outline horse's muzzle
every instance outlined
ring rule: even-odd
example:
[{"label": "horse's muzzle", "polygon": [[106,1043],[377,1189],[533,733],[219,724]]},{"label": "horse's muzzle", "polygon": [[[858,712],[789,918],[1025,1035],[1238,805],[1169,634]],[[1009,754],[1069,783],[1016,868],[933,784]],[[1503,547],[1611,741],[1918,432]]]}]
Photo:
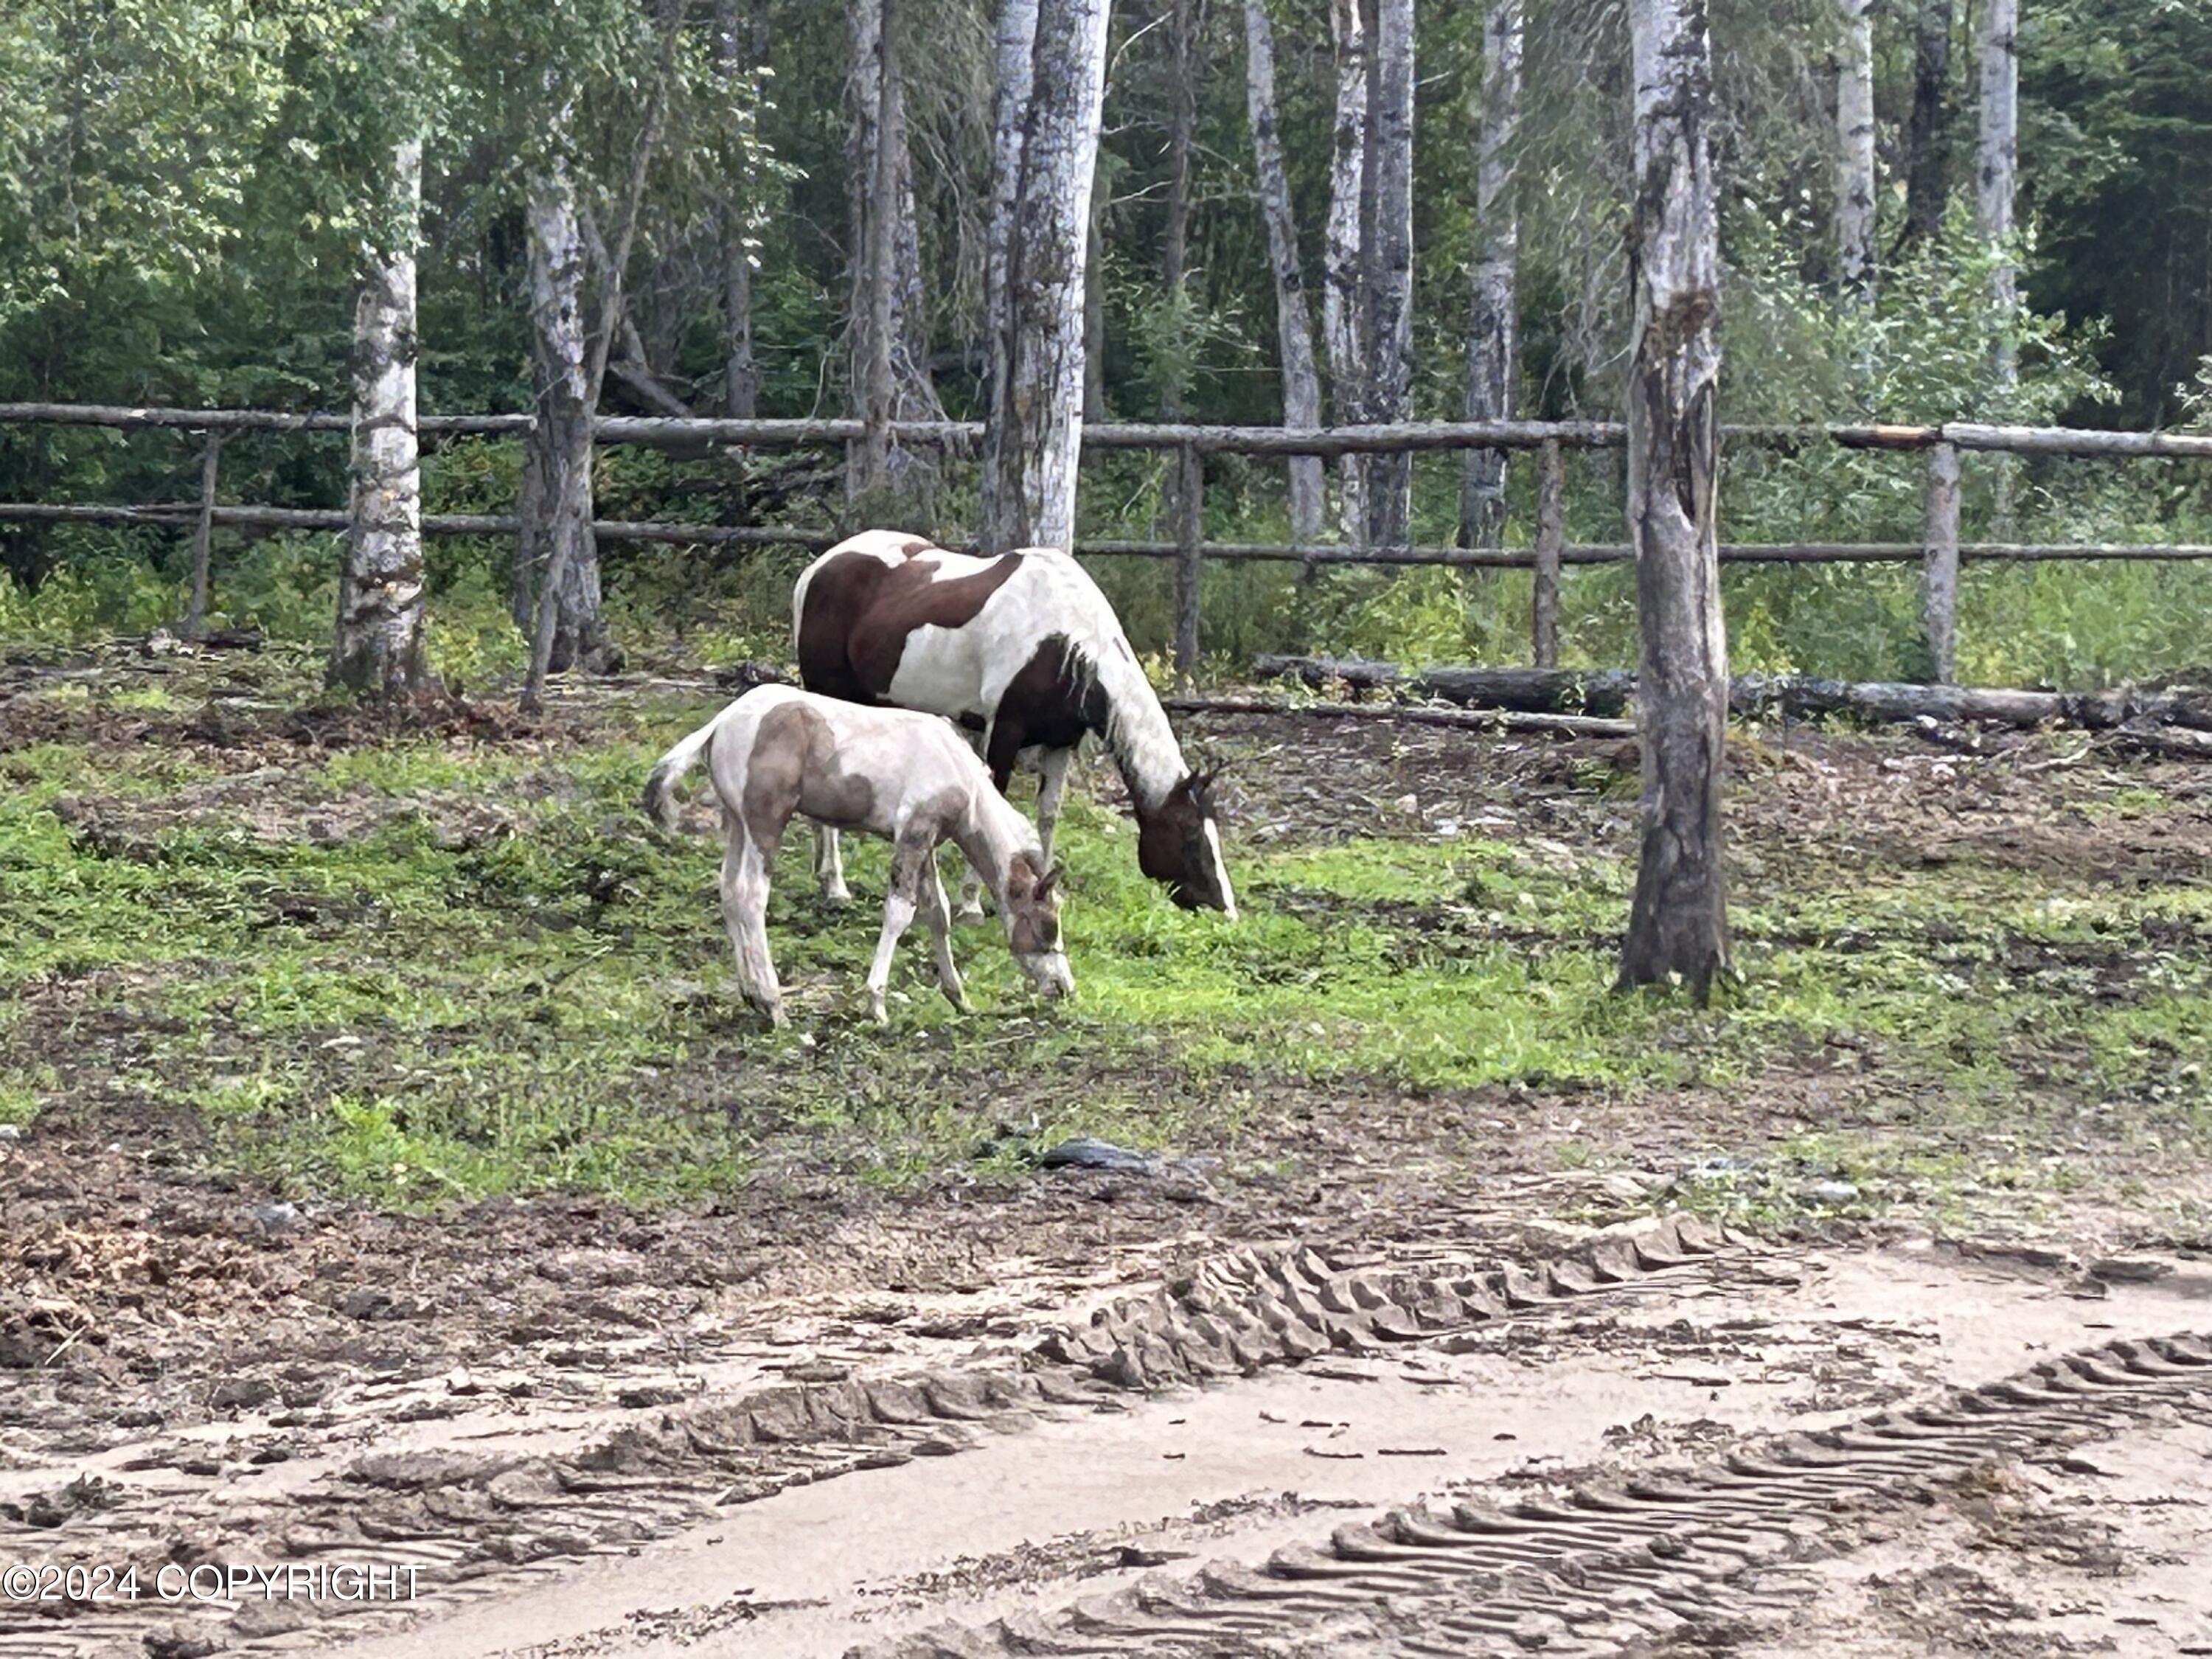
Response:
[{"label": "horse's muzzle", "polygon": [[1054,951],[1018,957],[1018,963],[1038,992],[1048,999],[1057,1000],[1071,995],[1075,988],[1071,969],[1064,951]]}]

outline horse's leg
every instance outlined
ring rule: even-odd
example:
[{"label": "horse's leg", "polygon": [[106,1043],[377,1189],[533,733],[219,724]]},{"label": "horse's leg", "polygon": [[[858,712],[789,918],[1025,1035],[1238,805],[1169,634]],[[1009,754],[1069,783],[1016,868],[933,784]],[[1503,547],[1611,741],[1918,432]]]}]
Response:
[{"label": "horse's leg", "polygon": [[933,841],[902,840],[894,842],[890,889],[886,896],[881,935],[866,980],[872,1016],[878,1024],[888,1024],[886,998],[892,957],[899,940],[915,916],[923,880],[934,851]]},{"label": "horse's leg", "polygon": [[814,832],[815,851],[815,871],[823,905],[832,908],[842,908],[850,902],[851,896],[844,880],[839,831],[832,826],[817,825]]},{"label": "horse's leg", "polygon": [[1074,753],[1073,749],[1048,750],[1041,764],[1037,819],[1042,849],[1048,868],[1051,866],[1055,828],[1061,807],[1066,782]]},{"label": "horse's leg", "polygon": [[[958,904],[953,915],[954,923],[962,925],[982,921],[986,915],[983,897],[983,883],[981,874],[964,858],[960,861],[962,872]],[[966,732],[972,746],[987,759],[991,732]],[[998,786],[1003,790],[1005,785],[1001,781]]]},{"label": "horse's leg", "polygon": [[934,962],[941,990],[955,1009],[963,1013],[970,1011],[951,951],[950,915],[947,897],[933,857],[925,862],[921,893],[923,915],[930,933]]},{"label": "horse's leg", "polygon": [[732,814],[726,818],[726,848],[720,882],[721,903],[734,954],[740,989],[747,1002],[765,1014],[775,1027],[787,1024],[779,983],[769,951],[765,922],[769,891],[769,872],[775,848],[755,838],[739,818]]}]

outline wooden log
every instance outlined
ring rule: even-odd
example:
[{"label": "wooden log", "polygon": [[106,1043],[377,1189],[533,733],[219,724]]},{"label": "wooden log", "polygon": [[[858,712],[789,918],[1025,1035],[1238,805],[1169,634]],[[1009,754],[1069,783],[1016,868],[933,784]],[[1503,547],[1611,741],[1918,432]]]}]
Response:
[{"label": "wooden log", "polygon": [[1558,667],[1560,569],[1565,545],[1565,472],[1563,451],[1556,442],[1547,442],[1539,451],[1537,530],[1533,552],[1534,577],[1531,617],[1532,645],[1535,667],[1547,670]]},{"label": "wooden log", "polygon": [[1381,720],[1489,732],[1614,739],[1634,738],[1637,730],[1633,721],[1577,715],[1516,711],[1445,708],[1395,703],[1373,704],[1333,702],[1295,703],[1255,698],[1178,695],[1162,699],[1164,707],[1173,712],[1223,715],[1266,715]]},{"label": "wooden log", "polygon": [[1357,690],[1394,689],[1417,698],[1438,699],[1468,707],[1529,712],[1566,713],[1617,717],[1625,712],[1633,688],[1633,676],[1624,671],[1583,672],[1512,667],[1437,666],[1408,672],[1388,663],[1355,659],[1310,658],[1266,654],[1254,659],[1253,673],[1257,679],[1294,678],[1316,688],[1338,682]]},{"label": "wooden log", "polygon": [[1942,442],[1929,450],[1924,500],[1926,529],[1922,586],[1922,609],[1931,679],[1937,684],[1950,684],[1955,679],[1956,610],[1960,556],[1960,470],[1957,448]]},{"label": "wooden log", "polygon": [[[1743,674],[1730,679],[1730,708],[1735,714],[1810,718],[1840,714],[1871,722],[1966,721],[2027,727],[2049,723],[2100,730],[2149,726],[2212,732],[2212,690],[2188,687],[2156,690],[2123,686],[2094,692],[2070,693],[1877,682],[1855,683],[1809,677]],[[1583,713],[1607,717],[1623,713],[1635,690],[1635,677],[1626,670],[1574,671],[1449,666],[1409,671],[1382,660],[1270,655],[1255,656],[1251,669],[1255,680],[1294,679],[1316,688],[1332,684],[1451,702],[1460,706],[1525,712]]]}]

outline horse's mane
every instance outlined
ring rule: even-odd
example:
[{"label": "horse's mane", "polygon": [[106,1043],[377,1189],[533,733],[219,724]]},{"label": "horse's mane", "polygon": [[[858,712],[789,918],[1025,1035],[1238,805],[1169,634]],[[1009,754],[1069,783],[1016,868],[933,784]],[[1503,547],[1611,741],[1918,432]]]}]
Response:
[{"label": "horse's mane", "polygon": [[1147,806],[1156,805],[1188,770],[1170,724],[1109,603],[1082,568],[1065,554],[1056,554],[1064,591],[1075,600],[1060,631],[1064,639],[1063,669],[1081,693],[1095,686],[1103,691],[1106,711],[1102,738],[1133,793],[1143,797]]}]

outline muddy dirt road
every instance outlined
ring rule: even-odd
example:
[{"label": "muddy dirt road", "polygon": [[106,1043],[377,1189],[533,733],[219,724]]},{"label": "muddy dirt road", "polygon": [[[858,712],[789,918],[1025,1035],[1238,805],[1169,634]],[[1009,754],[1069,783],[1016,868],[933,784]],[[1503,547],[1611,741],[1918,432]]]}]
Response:
[{"label": "muddy dirt road", "polygon": [[0,1635],[7,1656],[333,1650],[356,1656],[939,1654],[1630,1651],[1922,1651],[1933,1620],[1956,1650],[2212,1652],[2212,1269],[2153,1255],[2088,1261],[1909,1239],[1866,1249],[1774,1246],[1678,1217],[1597,1231],[1497,1229],[1493,1243],[1323,1249],[1291,1243],[1189,1256],[1157,1282],[1085,1293],[1020,1257],[980,1264],[987,1280],[902,1309],[848,1290],[763,1298],[749,1338],[646,1366],[563,1352],[338,1387],[305,1409],[246,1387],[224,1419],[171,1440],[115,1425],[110,1446],[66,1448],[14,1428],[0,1492],[43,1491],[66,1460],[76,1513],[6,1522],[5,1547],[81,1564],[410,1563],[417,1599],[399,1606],[289,1600],[54,1607]]}]

